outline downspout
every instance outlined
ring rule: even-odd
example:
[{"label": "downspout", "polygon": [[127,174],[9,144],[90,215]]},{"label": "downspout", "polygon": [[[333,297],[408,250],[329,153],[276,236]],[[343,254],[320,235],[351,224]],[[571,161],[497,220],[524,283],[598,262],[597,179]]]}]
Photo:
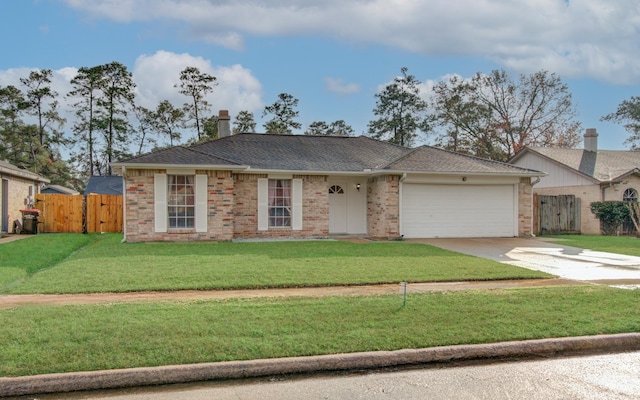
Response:
[{"label": "downspout", "polygon": [[126,166],[122,166],[122,181],[123,189],[122,187],[123,197],[123,238],[120,243],[124,243],[126,242],[127,222],[127,215],[126,211],[127,207],[126,206],[127,202],[126,193]]}]

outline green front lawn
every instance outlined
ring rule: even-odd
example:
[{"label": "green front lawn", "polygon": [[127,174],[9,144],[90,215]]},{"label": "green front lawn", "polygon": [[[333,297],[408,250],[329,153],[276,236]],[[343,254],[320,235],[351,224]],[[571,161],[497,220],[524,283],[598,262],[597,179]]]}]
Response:
[{"label": "green front lawn", "polygon": [[[206,242],[176,243],[121,243],[122,235],[117,234],[71,235],[43,234],[31,238],[0,245],[0,271],[10,271],[0,285],[0,293],[63,293],[198,289],[223,289],[373,284],[378,283],[482,280],[550,277],[543,273],[449,251],[422,244],[395,242],[354,243],[335,241],[291,241],[226,243]],[[57,256],[46,257],[50,253]]]},{"label": "green front lawn", "polygon": [[606,236],[584,235],[558,235],[554,236],[544,236],[544,238],[548,238],[559,244],[597,251],[608,252],[636,256],[640,256],[640,239],[634,237],[622,236]]},{"label": "green front lawn", "polygon": [[282,357],[426,347],[436,346],[640,331],[640,292],[601,286],[573,286],[528,289],[409,294],[406,308],[402,307],[402,295],[355,297],[252,299],[240,299],[221,301],[163,302],[152,304],[113,304],[74,306],[19,307],[0,311],[0,377],[60,372]]}]

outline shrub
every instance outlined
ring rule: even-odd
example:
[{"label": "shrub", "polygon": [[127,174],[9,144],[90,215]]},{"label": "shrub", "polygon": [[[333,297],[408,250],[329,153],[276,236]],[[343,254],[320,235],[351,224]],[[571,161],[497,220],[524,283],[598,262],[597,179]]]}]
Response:
[{"label": "shrub", "polygon": [[600,221],[602,235],[616,235],[620,227],[625,221],[630,220],[630,214],[628,206],[623,201],[607,201],[603,202],[592,202],[590,206],[592,212]]}]

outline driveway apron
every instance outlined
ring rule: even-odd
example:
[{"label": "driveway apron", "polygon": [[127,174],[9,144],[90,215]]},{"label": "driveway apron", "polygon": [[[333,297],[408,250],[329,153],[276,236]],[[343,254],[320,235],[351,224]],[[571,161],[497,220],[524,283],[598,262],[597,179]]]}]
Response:
[{"label": "driveway apron", "polygon": [[633,288],[640,288],[640,257],[595,251],[566,246],[539,239],[529,238],[436,238],[432,239],[408,239],[407,241],[427,244],[461,253],[494,260],[500,262],[549,273],[562,278],[610,285],[618,287]]}]

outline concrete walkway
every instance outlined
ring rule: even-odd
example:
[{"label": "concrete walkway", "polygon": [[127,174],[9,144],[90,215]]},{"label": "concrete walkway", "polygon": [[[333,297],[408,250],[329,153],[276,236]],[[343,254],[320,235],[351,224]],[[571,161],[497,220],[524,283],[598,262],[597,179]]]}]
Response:
[{"label": "concrete walkway", "polygon": [[434,239],[410,239],[406,241],[427,244],[461,253],[495,260],[500,262],[549,273],[561,278],[628,288],[640,288],[640,257],[595,251],[567,246],[538,239],[530,238],[465,238],[459,239],[438,238]]}]

